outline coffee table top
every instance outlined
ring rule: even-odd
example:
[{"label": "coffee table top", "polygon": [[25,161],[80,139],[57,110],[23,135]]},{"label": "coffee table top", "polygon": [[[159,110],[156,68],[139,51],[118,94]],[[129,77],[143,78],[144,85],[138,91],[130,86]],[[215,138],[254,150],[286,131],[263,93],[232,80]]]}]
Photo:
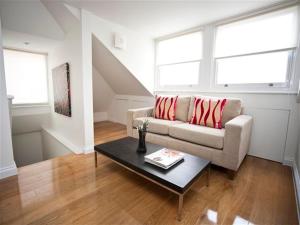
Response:
[{"label": "coffee table top", "polygon": [[210,161],[201,158],[187,153],[185,153],[184,159],[170,168],[166,170],[151,164],[144,161],[144,156],[152,153],[165,147],[158,145],[146,142],[147,149],[147,153],[140,153],[136,152],[138,145],[138,140],[134,138],[130,137],[126,137],[118,140],[98,145],[96,145],[94,149],[98,152],[127,167],[132,170],[137,172],[175,191],[180,193],[184,193],[202,173],[210,164]]}]

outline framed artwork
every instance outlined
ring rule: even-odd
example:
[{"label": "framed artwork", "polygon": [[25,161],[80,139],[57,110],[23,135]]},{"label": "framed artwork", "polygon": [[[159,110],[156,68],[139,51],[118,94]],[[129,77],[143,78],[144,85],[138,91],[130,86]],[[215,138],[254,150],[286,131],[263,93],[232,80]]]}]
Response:
[{"label": "framed artwork", "polygon": [[71,107],[70,78],[69,63],[65,63],[53,69],[52,70],[53,89],[54,97],[54,109],[56,113],[71,117]]}]

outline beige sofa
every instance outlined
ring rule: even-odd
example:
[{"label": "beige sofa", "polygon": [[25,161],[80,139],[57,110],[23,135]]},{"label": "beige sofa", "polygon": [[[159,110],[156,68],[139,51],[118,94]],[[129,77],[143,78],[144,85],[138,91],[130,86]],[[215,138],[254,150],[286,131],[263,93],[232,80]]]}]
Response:
[{"label": "beige sofa", "polygon": [[222,119],[223,129],[218,129],[197,125],[189,124],[192,114],[194,97],[182,97],[177,98],[175,121],[157,119],[153,117],[153,107],[149,108],[133,109],[129,110],[127,116],[127,135],[138,138],[137,126],[147,119],[149,120],[149,126],[146,140],[149,142],[162,145],[167,147],[196,155],[212,161],[212,163],[223,167],[233,171],[237,171],[248,151],[251,134],[252,121],[252,117],[248,115],[241,115],[242,108],[240,99],[229,98],[224,108]]}]

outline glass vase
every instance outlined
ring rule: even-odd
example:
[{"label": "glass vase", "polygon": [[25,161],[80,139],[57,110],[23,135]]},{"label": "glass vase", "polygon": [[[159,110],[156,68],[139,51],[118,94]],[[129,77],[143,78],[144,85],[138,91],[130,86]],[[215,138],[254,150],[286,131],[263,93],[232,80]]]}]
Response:
[{"label": "glass vase", "polygon": [[146,146],[146,140],[145,142],[146,135],[146,131],[140,130],[138,131],[139,135],[139,143],[138,147],[137,152],[145,152],[147,151]]}]

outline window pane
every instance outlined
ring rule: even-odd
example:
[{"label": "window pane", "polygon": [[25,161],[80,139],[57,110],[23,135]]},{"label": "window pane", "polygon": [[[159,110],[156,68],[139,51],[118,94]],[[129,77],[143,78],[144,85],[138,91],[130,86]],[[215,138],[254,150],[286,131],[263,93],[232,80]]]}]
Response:
[{"label": "window pane", "polygon": [[4,61],[6,80],[7,89],[7,93],[14,96],[13,103],[15,104],[38,103],[43,103],[48,102],[47,85],[46,56],[41,54],[37,54],[18,51],[10,50],[4,50]]},{"label": "window pane", "polygon": [[188,34],[162,41],[158,42],[157,63],[158,65],[174,63],[191,61],[196,60],[200,60],[202,57],[202,32],[197,32],[189,34]]},{"label": "window pane", "polygon": [[219,59],[216,60],[217,66],[217,84],[230,84],[263,83],[286,83],[286,76],[288,68],[288,59],[290,52],[288,51],[283,52],[279,52],[263,54],[247,56],[229,58]]},{"label": "window pane", "polygon": [[194,62],[190,63],[184,63],[171,65],[161,66],[159,68],[160,84],[161,86],[172,85],[193,85],[198,84],[200,63],[198,62]]},{"label": "window pane", "polygon": [[216,45],[215,57],[230,56],[251,53],[295,47],[297,43],[297,35],[298,7],[292,7],[286,9],[274,12],[244,20],[220,26],[217,28]]}]

